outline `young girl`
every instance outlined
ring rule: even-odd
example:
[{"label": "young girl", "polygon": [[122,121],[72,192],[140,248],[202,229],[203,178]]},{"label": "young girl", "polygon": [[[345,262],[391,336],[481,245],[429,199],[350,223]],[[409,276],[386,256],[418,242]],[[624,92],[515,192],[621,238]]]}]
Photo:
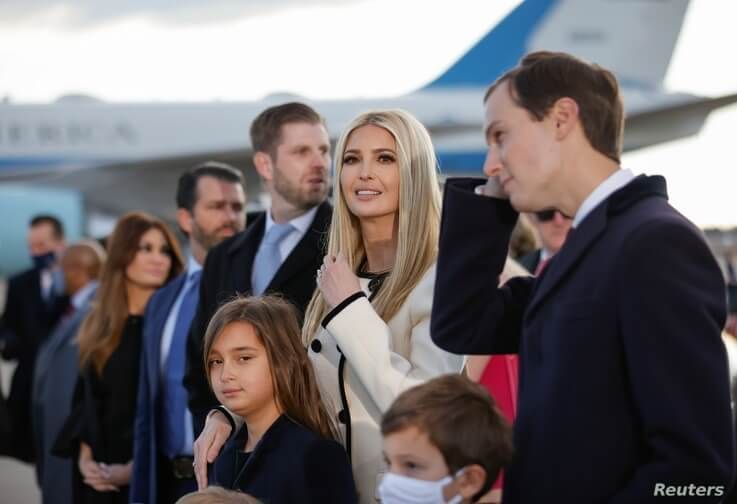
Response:
[{"label": "young girl", "polygon": [[217,398],[224,406],[244,419],[246,423],[227,444],[215,462],[210,482],[229,488],[238,489],[271,503],[356,503],[357,496],[349,462],[343,447],[336,440],[336,430],[321,400],[312,366],[300,342],[300,330],[295,310],[289,303],[276,296],[237,298],[224,305],[216,312],[207,329],[203,352],[210,385]]}]

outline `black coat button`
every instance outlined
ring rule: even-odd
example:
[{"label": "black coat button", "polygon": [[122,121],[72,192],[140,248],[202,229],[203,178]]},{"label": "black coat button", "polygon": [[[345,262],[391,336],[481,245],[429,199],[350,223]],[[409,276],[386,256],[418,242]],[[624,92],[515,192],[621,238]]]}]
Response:
[{"label": "black coat button", "polygon": [[317,339],[316,339],[311,342],[310,347],[311,348],[313,352],[318,353],[322,350],[322,346],[321,342]]},{"label": "black coat button", "polygon": [[345,409],[342,409],[338,414],[338,420],[343,424],[347,424],[348,422],[348,415]]}]

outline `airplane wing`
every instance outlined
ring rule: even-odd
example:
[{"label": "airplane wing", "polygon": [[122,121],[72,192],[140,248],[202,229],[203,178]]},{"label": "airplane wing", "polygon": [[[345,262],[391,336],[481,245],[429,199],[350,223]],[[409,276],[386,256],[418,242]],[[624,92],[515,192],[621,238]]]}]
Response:
[{"label": "airplane wing", "polygon": [[[662,86],[689,4],[689,0],[524,0],[434,81],[414,92],[400,97],[331,101],[306,100],[325,116],[332,141],[356,114],[375,107],[398,107],[407,109],[431,130],[443,174],[480,174],[486,150],[482,130],[482,97],[487,86],[528,52],[540,49],[566,51],[614,70],[620,82],[626,111],[625,150],[632,150],[693,135],[700,130],[712,110],[737,101],[737,93],[720,97],[702,97],[667,91]],[[174,215],[174,186],[179,173],[197,163],[211,159],[229,162],[246,173],[250,202],[259,203],[260,183],[250,165],[248,126],[257,114],[269,105],[299,99],[292,96],[272,96],[255,103],[198,103],[113,104],[75,99],[47,105],[18,105],[0,102],[0,183],[23,182],[38,187],[58,187],[80,192],[88,210],[113,217],[134,209],[142,209],[172,219]],[[29,202],[27,208],[42,208],[43,201]]]},{"label": "airplane wing", "polygon": [[626,116],[624,148],[628,151],[689,137],[697,134],[702,128],[710,113],[717,109],[737,102],[737,93],[714,98],[694,97],[680,104],[657,107],[657,106]]},{"label": "airplane wing", "polygon": [[[249,169],[251,165],[251,151],[245,149],[223,152],[209,152],[201,154],[104,164],[93,166],[76,166],[62,170],[42,171],[14,177],[20,179],[26,184],[30,183],[42,187],[64,188],[77,191],[82,195],[88,208],[100,213],[110,215],[119,215],[132,210],[140,210],[172,219],[176,212],[174,193],[178,178],[185,169],[213,159],[230,164],[245,173],[248,202],[257,202],[260,191],[260,182],[254,170]],[[13,180],[8,175],[5,180]]]}]

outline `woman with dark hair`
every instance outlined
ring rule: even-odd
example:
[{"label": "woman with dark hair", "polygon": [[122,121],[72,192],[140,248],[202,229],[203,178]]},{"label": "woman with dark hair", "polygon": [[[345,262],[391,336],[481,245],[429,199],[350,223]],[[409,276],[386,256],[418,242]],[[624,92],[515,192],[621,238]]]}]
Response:
[{"label": "woman with dark hair", "polygon": [[101,274],[100,283],[92,309],[83,322],[79,332],[80,372],[70,416],[57,441],[56,453],[76,457],[74,503],[127,503],[132,466],[134,421],[141,343],[142,317],[149,298],[160,287],[180,273],[183,263],[181,251],[172,231],[160,220],[144,213],[134,212],[121,217],[107,243],[108,257]]}]

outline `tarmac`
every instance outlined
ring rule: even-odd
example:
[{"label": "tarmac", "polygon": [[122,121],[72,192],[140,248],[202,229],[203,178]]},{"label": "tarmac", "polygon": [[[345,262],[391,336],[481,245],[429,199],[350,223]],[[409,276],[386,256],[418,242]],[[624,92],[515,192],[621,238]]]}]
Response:
[{"label": "tarmac", "polygon": [[[4,504],[41,504],[41,495],[36,480],[34,466],[20,462],[14,459],[6,457],[0,457],[0,501]],[[14,365],[0,360],[0,382],[3,394],[7,397],[7,392]]]}]

